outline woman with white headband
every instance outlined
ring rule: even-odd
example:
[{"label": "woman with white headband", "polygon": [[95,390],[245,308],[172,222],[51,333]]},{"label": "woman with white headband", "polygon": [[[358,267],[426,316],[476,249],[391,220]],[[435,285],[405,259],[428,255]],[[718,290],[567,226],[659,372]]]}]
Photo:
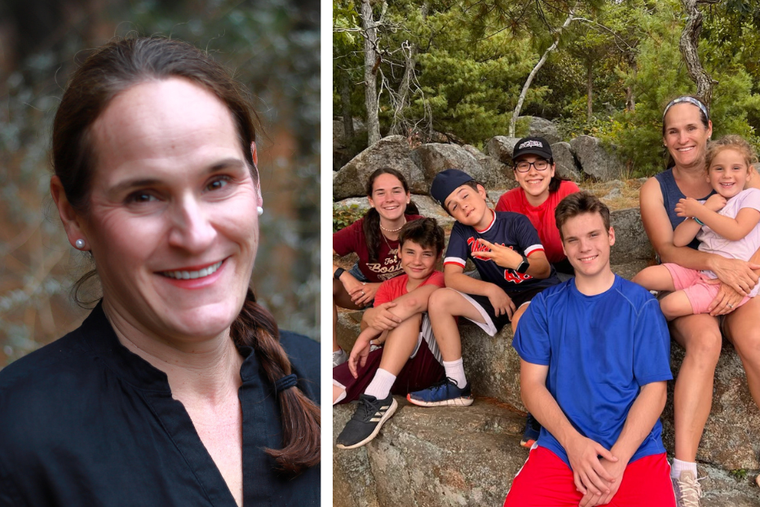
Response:
[{"label": "woman with white headband", "polygon": [[[675,262],[688,268],[714,271],[721,283],[721,288],[711,307],[711,313],[681,317],[670,323],[671,335],[685,350],[685,356],[676,380],[674,396],[675,457],[671,472],[678,505],[698,506],[702,488],[697,481],[696,454],[712,404],[714,375],[722,344],[721,327],[741,358],[746,372],[750,391],[756,403],[760,404],[760,298],[754,298],[740,308],[734,308],[759,280],[760,252],[751,258],[756,264],[697,251],[697,240],[687,247],[676,247],[673,243],[674,228],[685,218],[677,216],[674,208],[680,199],[689,197],[704,201],[713,191],[706,176],[705,155],[707,144],[713,131],[707,108],[699,99],[684,95],[669,102],[663,113],[663,142],[671,158],[668,168],[646,182],[640,192],[641,215],[647,235],[662,262]],[[757,186],[759,178],[753,178],[750,183]]]}]

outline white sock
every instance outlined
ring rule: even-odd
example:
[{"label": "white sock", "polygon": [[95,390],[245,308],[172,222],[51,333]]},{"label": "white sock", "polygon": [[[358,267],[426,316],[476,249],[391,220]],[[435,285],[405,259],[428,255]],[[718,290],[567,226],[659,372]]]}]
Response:
[{"label": "white sock", "polygon": [[376,373],[371,382],[365,390],[364,394],[372,396],[379,400],[387,398],[397,377],[386,370],[379,368]]},{"label": "white sock", "polygon": [[459,388],[462,389],[466,387],[467,383],[463,366],[463,361],[461,357],[457,360],[453,361],[443,361],[443,365],[445,369],[446,376],[454,380]]},{"label": "white sock", "polygon": [[679,478],[682,471],[689,471],[693,472],[695,478],[697,478],[697,466],[695,462],[687,462],[679,460],[674,458],[673,463],[671,467],[671,478]]}]

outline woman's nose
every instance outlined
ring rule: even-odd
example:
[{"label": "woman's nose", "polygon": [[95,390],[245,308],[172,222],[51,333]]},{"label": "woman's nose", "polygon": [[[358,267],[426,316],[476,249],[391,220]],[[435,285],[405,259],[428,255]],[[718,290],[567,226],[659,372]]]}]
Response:
[{"label": "woman's nose", "polygon": [[206,211],[200,202],[192,197],[186,197],[175,203],[170,213],[170,224],[169,241],[170,245],[195,253],[205,251],[211,244],[216,236],[216,231]]}]

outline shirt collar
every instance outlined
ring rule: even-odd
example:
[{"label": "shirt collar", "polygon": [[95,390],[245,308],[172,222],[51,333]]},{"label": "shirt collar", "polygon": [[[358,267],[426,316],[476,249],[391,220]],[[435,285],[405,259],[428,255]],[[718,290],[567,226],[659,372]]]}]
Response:
[{"label": "shirt collar", "polygon": [[[107,367],[127,382],[140,389],[160,392],[171,393],[171,391],[166,374],[153,366],[145,360],[122,345],[104,313],[101,300],[85,320],[78,331],[84,334],[86,346],[95,359],[102,361]],[[253,349],[248,346],[238,347],[238,351],[244,359],[241,369],[241,378],[244,383],[255,379],[258,371],[258,363]]]}]

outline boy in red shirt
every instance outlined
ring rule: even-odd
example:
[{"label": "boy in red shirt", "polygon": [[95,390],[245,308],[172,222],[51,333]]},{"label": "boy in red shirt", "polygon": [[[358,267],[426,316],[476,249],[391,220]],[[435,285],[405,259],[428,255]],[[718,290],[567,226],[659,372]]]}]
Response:
[{"label": "boy in red shirt", "polygon": [[[398,405],[391,394],[405,395],[410,391],[427,387],[441,379],[444,373],[439,352],[426,311],[429,297],[432,292],[444,286],[443,274],[435,269],[444,248],[444,232],[431,217],[407,223],[399,233],[399,255],[404,274],[383,282],[376,293],[374,307],[365,312],[362,324],[367,326],[358,337],[347,362],[333,369],[334,404],[359,399],[357,410],[337,439],[337,447],[347,449],[364,445],[375,437],[384,423],[393,415]],[[371,345],[384,340],[384,347],[370,352]]]}]

